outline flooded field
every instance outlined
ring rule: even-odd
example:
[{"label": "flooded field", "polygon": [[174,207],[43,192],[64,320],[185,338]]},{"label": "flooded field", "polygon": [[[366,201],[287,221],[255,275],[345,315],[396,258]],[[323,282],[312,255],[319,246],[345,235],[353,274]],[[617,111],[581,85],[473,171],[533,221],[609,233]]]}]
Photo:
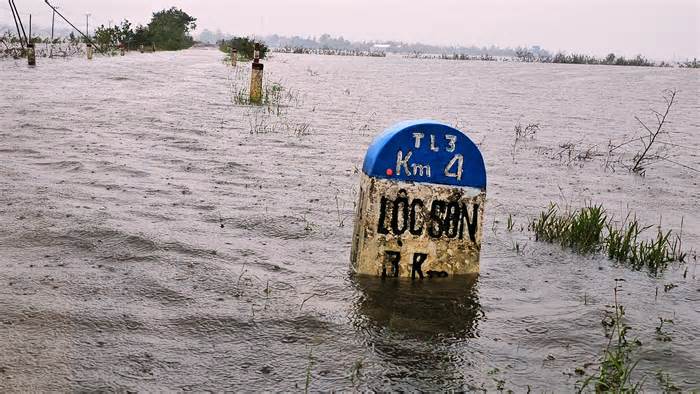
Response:
[{"label": "flooded field", "polygon": [[[601,322],[613,301],[615,285],[630,329],[627,336],[641,341],[633,376],[652,392],[672,384],[684,390],[700,389],[700,283],[695,252],[657,278],[613,263],[601,254],[579,256],[556,245],[536,241],[527,224],[552,201],[576,208],[588,203],[601,204],[620,218],[633,211],[641,222],[681,231],[685,249],[700,250],[700,73],[690,69],[504,63],[277,54],[265,62],[265,79],[285,87],[282,107],[253,109],[234,102],[250,64],[243,62],[235,72],[215,49],[109,57],[39,60],[37,68],[27,69],[26,60],[5,60],[0,65],[0,391],[163,390],[489,390],[574,391],[578,383],[596,369],[608,341]],[[488,182],[480,276],[418,281],[396,281],[351,277],[349,267],[353,214],[364,152],[374,136],[400,120],[433,118],[463,129],[480,146],[487,166]],[[624,141],[641,134],[635,116],[653,125],[650,109],[663,110],[663,89],[680,90],[668,119],[668,158],[648,168],[643,178],[618,165],[606,166],[609,141]],[[539,123],[536,136],[515,142],[514,126]],[[632,143],[624,151],[631,157],[637,149]],[[660,318],[674,321],[659,328]]]}]

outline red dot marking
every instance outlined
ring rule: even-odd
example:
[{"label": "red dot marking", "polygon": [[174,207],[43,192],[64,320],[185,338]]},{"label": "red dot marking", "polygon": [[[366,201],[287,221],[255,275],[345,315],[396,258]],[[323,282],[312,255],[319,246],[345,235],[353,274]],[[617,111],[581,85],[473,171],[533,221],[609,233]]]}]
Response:
[{"label": "red dot marking", "polygon": [[389,176],[392,176],[393,174],[393,170],[390,168],[386,170],[386,174]]}]

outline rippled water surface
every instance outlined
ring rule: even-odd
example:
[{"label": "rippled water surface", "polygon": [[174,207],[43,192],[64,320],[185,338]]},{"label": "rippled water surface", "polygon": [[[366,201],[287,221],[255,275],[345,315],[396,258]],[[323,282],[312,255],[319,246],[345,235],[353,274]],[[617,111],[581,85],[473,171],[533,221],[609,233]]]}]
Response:
[{"label": "rippled water surface", "polygon": [[[276,55],[265,63],[265,77],[292,90],[279,114],[237,105],[232,101],[249,65],[234,71],[216,50],[195,49],[181,52],[65,60],[38,58],[38,67],[29,70],[23,60],[0,62],[0,389],[5,391],[50,390],[303,390],[439,390],[494,389],[572,391],[579,379],[574,369],[597,362],[607,342],[600,322],[613,298],[614,279],[621,278],[619,300],[626,308],[630,334],[642,340],[636,377],[647,374],[646,389],[657,390],[656,371],[663,370],[682,389],[700,389],[700,286],[695,255],[658,278],[618,266],[601,256],[577,256],[557,246],[535,242],[526,224],[552,201],[576,206],[600,202],[619,217],[632,210],[642,222],[679,230],[682,220],[685,249],[700,247],[700,186],[700,73],[685,69],[529,64],[298,55]],[[401,119],[433,118],[458,126],[482,147],[489,179],[480,276],[416,282],[352,278],[348,272],[353,213],[364,152],[374,135]],[[663,89],[680,89],[669,118],[669,159],[650,167],[642,178],[618,166],[614,172],[604,165],[609,140],[624,141],[640,132],[635,116],[652,123],[649,108],[663,109]],[[540,123],[535,139],[513,143],[516,123]],[[662,328],[673,340],[657,341],[659,317],[674,320]],[[591,160],[576,160],[577,153],[592,151]],[[512,232],[505,229],[508,214],[516,221]]]}]

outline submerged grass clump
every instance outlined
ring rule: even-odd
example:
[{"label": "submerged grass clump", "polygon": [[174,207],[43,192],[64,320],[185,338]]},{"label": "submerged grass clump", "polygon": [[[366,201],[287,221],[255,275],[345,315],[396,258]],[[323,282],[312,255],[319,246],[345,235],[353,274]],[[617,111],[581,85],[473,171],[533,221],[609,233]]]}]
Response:
[{"label": "submerged grass clump", "polygon": [[608,215],[602,205],[591,205],[572,212],[561,212],[557,204],[551,203],[547,211],[541,212],[538,218],[532,222],[531,227],[535,231],[536,239],[559,244],[563,247],[571,248],[578,253],[585,254],[604,251],[610,259],[630,265],[633,269],[638,270],[645,268],[653,275],[663,272],[667,268],[668,264],[675,261],[684,262],[687,253],[681,250],[682,243],[680,234],[675,236],[670,229],[665,232],[658,228],[656,237],[650,240],[639,240],[641,234],[653,226],[642,226],[635,217],[628,216],[623,223],[619,225],[615,224],[613,217]]},{"label": "submerged grass clump", "polygon": [[248,87],[244,84],[233,91],[233,102],[238,105],[256,105],[267,109],[268,113],[274,114],[278,116],[282,114],[284,108],[294,103],[297,99],[295,92],[287,89],[278,82],[272,82],[274,83],[264,84],[260,103],[255,103],[250,101],[250,95]]},{"label": "submerged grass clump", "polygon": [[605,245],[608,257],[613,260],[623,263],[627,263],[635,269],[639,270],[646,267],[653,275],[665,270],[669,263],[676,261],[685,262],[686,253],[681,251],[681,235],[673,236],[670,230],[664,232],[659,227],[655,238],[645,241],[638,241],[639,234],[653,226],[641,227],[635,218],[618,228],[608,223],[608,234]]},{"label": "submerged grass clump", "polygon": [[539,218],[533,222],[533,226],[536,236],[536,240],[543,240],[548,242],[557,243],[564,247],[569,247],[580,253],[591,253],[599,250],[601,246],[601,240],[604,229],[606,225],[606,213],[602,206],[590,206],[571,213],[559,214],[559,210],[557,204],[550,204],[547,211],[541,213]]},{"label": "submerged grass clump", "polygon": [[301,98],[298,91],[284,86],[281,81],[270,81],[265,77],[262,89],[261,101],[257,103],[250,101],[250,71],[248,68],[236,67],[229,80],[232,103],[236,105],[257,107],[266,109],[267,113],[279,116],[286,114],[286,108],[299,107]]}]

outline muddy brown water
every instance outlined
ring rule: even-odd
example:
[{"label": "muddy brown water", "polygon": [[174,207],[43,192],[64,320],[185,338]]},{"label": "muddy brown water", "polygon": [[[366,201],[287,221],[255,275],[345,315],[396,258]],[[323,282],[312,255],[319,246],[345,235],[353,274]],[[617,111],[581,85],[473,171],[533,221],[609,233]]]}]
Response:
[{"label": "muddy brown water", "polygon": [[[277,81],[294,92],[280,116],[234,104],[231,97],[246,75],[224,64],[219,51],[200,49],[171,53],[137,54],[111,58],[40,59],[33,70],[23,60],[0,62],[0,390],[215,390],[286,391],[311,390],[441,390],[494,389],[572,391],[579,379],[574,369],[597,362],[607,342],[601,323],[618,277],[630,335],[642,341],[635,378],[646,376],[645,389],[659,389],[655,374],[662,370],[683,390],[700,388],[700,287],[696,257],[657,278],[616,265],[600,255],[578,256],[555,245],[536,242],[526,223],[553,201],[575,206],[600,202],[619,217],[631,209],[642,222],[678,230],[683,219],[683,241],[686,249],[700,247],[698,172],[667,161],[654,164],[644,178],[605,168],[603,156],[571,161],[561,145],[605,154],[609,140],[621,141],[639,131],[634,115],[652,123],[649,108],[663,109],[662,89],[680,89],[669,118],[669,159],[695,169],[700,168],[700,75],[696,70],[347,57],[278,54],[265,62],[266,81]],[[348,273],[353,214],[363,155],[373,136],[399,120],[433,117],[461,128],[482,147],[489,179],[480,276],[415,282],[354,278]],[[514,124],[540,123],[536,137],[514,145]],[[662,328],[673,340],[660,342],[655,331],[660,317],[674,320]],[[505,228],[509,213],[516,223],[511,233]]]}]

